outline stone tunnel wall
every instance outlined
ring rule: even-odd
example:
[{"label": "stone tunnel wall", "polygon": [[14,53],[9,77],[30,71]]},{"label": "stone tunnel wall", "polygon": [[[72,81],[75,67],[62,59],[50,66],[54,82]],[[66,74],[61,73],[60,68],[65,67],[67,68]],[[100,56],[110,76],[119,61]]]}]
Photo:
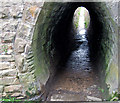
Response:
[{"label": "stone tunnel wall", "polygon": [[[55,49],[54,40],[52,35],[46,35],[52,33],[56,34],[55,27],[60,20],[64,20],[65,23],[70,16],[72,20],[72,15],[68,11],[68,16],[65,20],[61,17],[65,10],[65,8],[70,8],[68,4],[62,3],[51,3],[35,2],[29,3],[31,2],[25,2],[21,1],[16,3],[12,2],[0,2],[0,38],[0,77],[0,97],[4,97],[10,95],[19,99],[25,98],[29,98],[35,95],[39,95],[45,92],[47,87],[45,86],[48,80],[50,80],[51,75],[54,75],[55,69],[55,65],[57,66],[62,54],[58,52],[56,53]],[[105,5],[102,4],[96,7],[96,11],[99,16],[99,8],[101,8],[105,11],[106,15],[101,15],[101,22],[105,22],[107,24],[102,24],[107,28],[102,31],[104,35],[100,43],[101,52],[98,52],[103,55],[99,61],[103,66],[99,65],[103,71],[102,75],[106,76],[103,78],[107,84],[110,84],[110,94],[114,90],[118,89],[118,54],[117,44],[118,36],[117,29],[118,21],[117,23],[118,12],[117,2],[106,2]],[[113,45],[108,44],[110,39],[110,41]],[[66,42],[71,45],[69,40]],[[102,60],[105,60],[104,65]],[[67,51],[71,51],[68,48]],[[57,14],[58,10],[60,12]],[[59,50],[61,49],[57,48],[59,52]],[[56,29],[57,31],[57,26]]]},{"label": "stone tunnel wall", "polygon": [[[109,92],[111,95],[113,91],[117,91],[118,89],[118,4],[115,2],[110,2],[105,4],[106,3],[100,4],[100,5],[96,3],[95,10],[100,12],[96,14],[91,15],[91,22],[90,27],[88,32],[92,32],[87,36],[89,36],[88,39],[89,39],[91,44],[90,45],[92,49],[92,52],[93,54],[91,59],[96,62],[96,66],[99,70],[100,74],[100,78],[102,82],[102,86],[103,85],[105,81],[107,88],[109,88]],[[105,89],[105,84],[103,88]],[[96,54],[98,55],[93,55]],[[95,37],[94,35],[95,33]]]}]

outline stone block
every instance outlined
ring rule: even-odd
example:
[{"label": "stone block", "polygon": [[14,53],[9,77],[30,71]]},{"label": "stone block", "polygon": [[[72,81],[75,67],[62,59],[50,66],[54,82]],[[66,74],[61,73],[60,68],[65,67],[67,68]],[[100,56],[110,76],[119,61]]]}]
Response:
[{"label": "stone block", "polygon": [[9,7],[3,7],[5,8],[1,8],[0,12],[1,10],[0,15],[0,19],[3,19],[11,17],[10,16],[10,12]]},{"label": "stone block", "polygon": [[0,60],[3,62],[14,62],[15,60],[13,56],[11,55],[0,55]]},{"label": "stone block", "polygon": [[12,43],[14,41],[15,37],[15,33],[11,33],[7,32],[7,34],[6,32],[3,38],[2,37],[2,42],[5,43]]},{"label": "stone block", "polygon": [[[11,86],[7,86],[4,88],[4,92],[18,92],[22,91],[22,86],[20,85],[9,85]],[[15,94],[14,95],[15,97]]]},{"label": "stone block", "polygon": [[23,5],[22,5],[18,3],[16,5],[12,5],[10,9],[10,13],[13,18],[18,19],[18,18],[22,18]]},{"label": "stone block", "polygon": [[9,70],[4,70],[0,71],[0,74],[2,77],[7,76],[16,76],[17,74],[17,70],[15,69],[7,69]]},{"label": "stone block", "polygon": [[17,99],[21,100],[26,98],[23,96],[19,96],[21,97],[17,97]]},{"label": "stone block", "polygon": [[[26,97],[20,92],[5,92],[2,94],[3,98],[8,97],[9,99],[9,96],[14,97],[17,99],[19,97],[24,97],[22,98]],[[20,100],[20,99],[19,98],[19,100]]]},{"label": "stone block", "polygon": [[15,42],[15,46],[16,50],[15,49],[16,53],[23,53],[24,51],[25,45],[26,43],[23,39],[17,38]]},{"label": "stone block", "polygon": [[11,62],[10,70],[11,69],[16,69],[16,65],[15,62]]},{"label": "stone block", "polygon": [[23,95],[20,93],[15,93],[11,94],[11,97],[21,97]]},{"label": "stone block", "polygon": [[3,91],[4,86],[2,85],[0,85],[0,93],[4,92]]},{"label": "stone block", "polygon": [[34,74],[30,73],[23,73],[25,74],[21,73],[20,72],[19,77],[21,82],[25,85],[25,84],[33,82],[35,79],[35,78]]},{"label": "stone block", "polygon": [[5,13],[1,13],[0,11],[0,19],[3,19],[8,17]]},{"label": "stone block", "polygon": [[24,52],[25,44],[24,43],[20,43],[18,47],[18,53],[23,53]]},{"label": "stone block", "polygon": [[4,78],[0,78],[0,85],[6,85],[19,84],[20,83],[18,79],[19,78],[13,77],[2,77]]},{"label": "stone block", "polygon": [[18,24],[18,21],[17,21],[10,19],[7,21],[6,19],[3,23],[2,28],[2,32],[16,32]]},{"label": "stone block", "polygon": [[8,62],[0,62],[0,70],[9,69],[10,67],[10,63]]},{"label": "stone block", "polygon": [[20,55],[16,55],[15,57],[16,65],[18,68],[19,72],[24,72],[24,67],[23,69],[24,63],[24,56]]},{"label": "stone block", "polygon": [[25,54],[28,54],[31,48],[32,47],[28,44],[26,44],[25,49]]},{"label": "stone block", "polygon": [[24,6],[26,7],[25,8],[23,12],[23,21],[27,23],[34,24],[39,12],[39,8],[40,9],[37,5],[29,5],[29,7]]}]

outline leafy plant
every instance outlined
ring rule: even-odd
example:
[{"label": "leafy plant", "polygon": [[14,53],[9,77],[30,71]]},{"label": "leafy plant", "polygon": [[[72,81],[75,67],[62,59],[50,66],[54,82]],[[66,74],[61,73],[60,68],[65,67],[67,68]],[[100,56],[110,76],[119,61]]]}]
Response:
[{"label": "leafy plant", "polygon": [[78,27],[78,23],[75,23],[76,30]]},{"label": "leafy plant", "polygon": [[104,89],[99,87],[98,89],[103,93],[105,92]]},{"label": "leafy plant", "polygon": [[119,94],[116,92],[112,92],[112,94],[110,100],[111,101],[119,101],[120,99],[120,94]]},{"label": "leafy plant", "polygon": [[89,21],[85,21],[84,24],[85,24],[85,28],[88,28]]},{"label": "leafy plant", "polygon": [[26,91],[26,94],[29,98],[31,96],[30,92]]}]

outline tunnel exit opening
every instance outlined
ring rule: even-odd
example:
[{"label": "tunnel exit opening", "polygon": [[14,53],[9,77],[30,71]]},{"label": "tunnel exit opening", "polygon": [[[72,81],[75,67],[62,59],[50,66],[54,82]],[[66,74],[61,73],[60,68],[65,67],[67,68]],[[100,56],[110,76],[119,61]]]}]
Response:
[{"label": "tunnel exit opening", "polygon": [[86,33],[86,32],[89,27],[90,23],[90,17],[89,12],[85,7],[81,6],[82,7],[79,7],[75,10],[73,20],[74,29],[77,31],[77,34],[81,34],[81,35]]}]

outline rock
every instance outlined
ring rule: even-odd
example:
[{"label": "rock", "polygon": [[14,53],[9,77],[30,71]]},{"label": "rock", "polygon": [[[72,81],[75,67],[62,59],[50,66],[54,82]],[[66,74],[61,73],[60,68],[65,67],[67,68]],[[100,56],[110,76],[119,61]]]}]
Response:
[{"label": "rock", "polygon": [[15,84],[19,84],[19,82],[18,78],[14,77],[2,77],[4,78],[0,78],[0,84],[3,85],[8,85]]},{"label": "rock", "polygon": [[24,72],[27,71],[23,68],[24,64],[24,56],[20,55],[16,55],[15,58],[16,64],[18,68],[19,72]]},{"label": "rock", "polygon": [[10,33],[14,32],[15,33],[18,25],[18,21],[15,21],[11,19],[8,21],[6,19],[3,23],[2,28],[2,32],[12,32]]},{"label": "rock", "polygon": [[21,95],[21,93],[15,93],[11,94],[11,97],[20,97]]},{"label": "rock", "polygon": [[25,74],[21,73],[20,72],[19,77],[21,82],[25,85],[25,84],[33,82],[35,79],[34,74],[28,73],[23,73]]},{"label": "rock", "polygon": [[16,98],[20,100],[26,98],[22,96]]},{"label": "rock", "polygon": [[3,19],[8,17],[6,14],[2,13],[0,13],[0,19]]},{"label": "rock", "polygon": [[0,93],[4,92],[3,91],[4,86],[2,85],[0,85]]},{"label": "rock", "polygon": [[2,40],[3,41],[5,42],[3,43],[12,43],[13,42],[15,37],[15,33],[11,33],[7,32],[6,34],[5,32],[5,35]]},{"label": "rock", "polygon": [[4,70],[0,71],[0,75],[3,76],[16,76],[17,72],[17,70],[15,69],[7,69],[9,70]]},{"label": "rock", "polygon": [[[38,15],[41,9],[40,7],[39,9],[40,4],[38,7],[35,3],[35,5],[26,5],[23,11],[23,21],[27,23],[33,24],[33,26],[36,21]],[[42,6],[42,5],[41,4],[41,6]]]},{"label": "rock", "polygon": [[28,54],[30,49],[30,45],[26,44],[25,49],[25,54]]},{"label": "rock", "polygon": [[30,14],[31,12],[32,17],[36,18],[35,17],[35,15],[36,15],[38,11],[38,8],[35,4],[33,7],[32,5],[29,9]]},{"label": "rock", "polygon": [[102,101],[102,99],[100,98],[89,96],[86,97],[92,101]]},{"label": "rock", "polygon": [[0,70],[9,69],[10,67],[10,63],[8,62],[0,62]]},{"label": "rock", "polygon": [[0,60],[3,62],[11,62],[15,61],[14,57],[11,55],[0,55]]},{"label": "rock", "polygon": [[[21,85],[12,85],[10,86],[6,86],[4,89],[5,92],[16,92],[17,90],[17,92],[21,91],[22,87]],[[15,96],[15,95],[14,94],[14,96]]]},{"label": "rock", "polygon": [[25,44],[24,43],[20,43],[18,47],[18,53],[23,53],[24,52]]},{"label": "rock", "polygon": [[13,51],[14,50],[10,49],[7,51],[7,55],[8,53],[9,55],[13,53]]},{"label": "rock", "polygon": [[25,41],[19,38],[17,39],[16,40],[15,44],[16,52],[19,53],[23,53],[25,48],[25,43],[26,45]]}]

